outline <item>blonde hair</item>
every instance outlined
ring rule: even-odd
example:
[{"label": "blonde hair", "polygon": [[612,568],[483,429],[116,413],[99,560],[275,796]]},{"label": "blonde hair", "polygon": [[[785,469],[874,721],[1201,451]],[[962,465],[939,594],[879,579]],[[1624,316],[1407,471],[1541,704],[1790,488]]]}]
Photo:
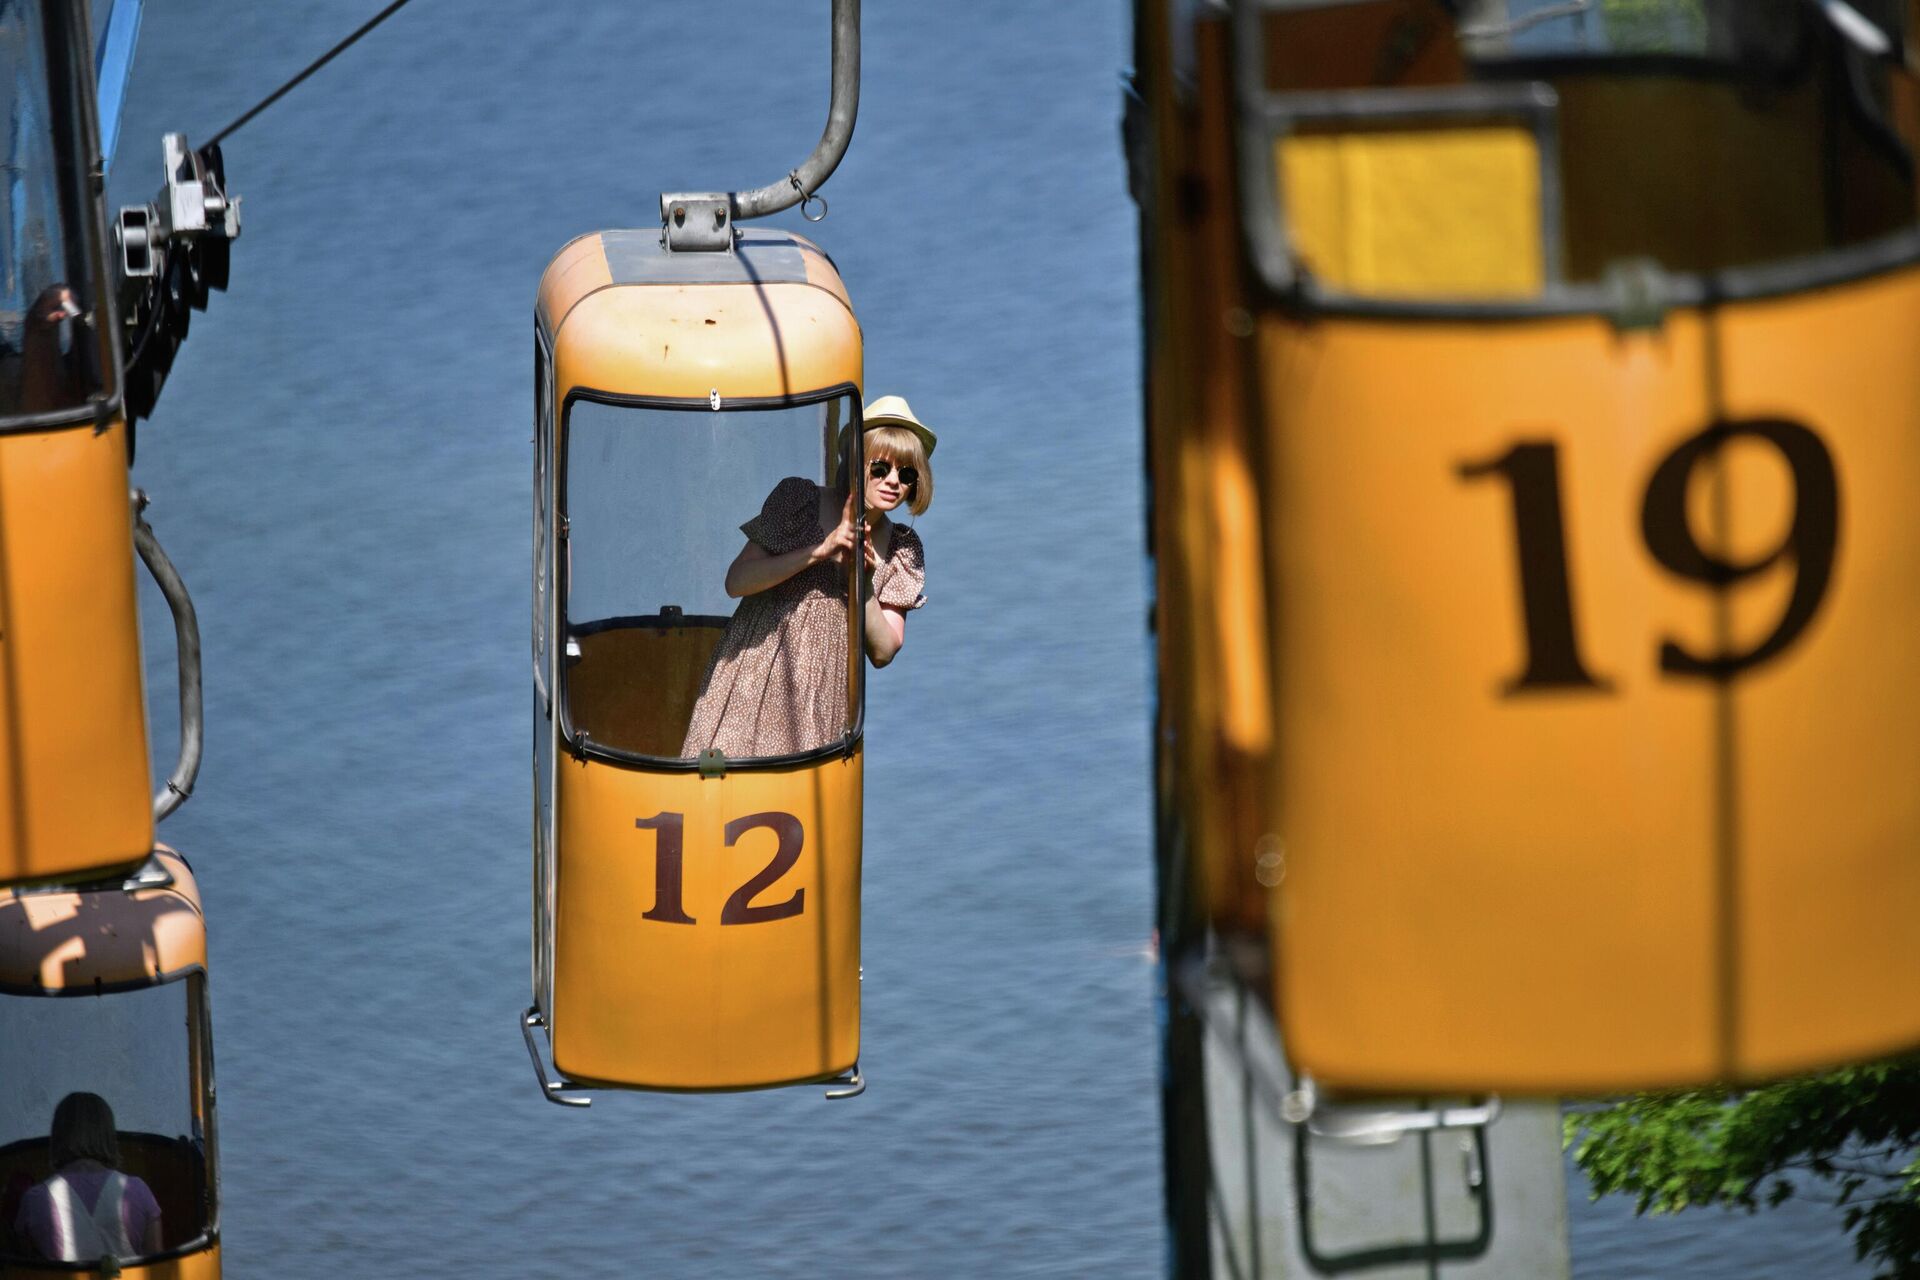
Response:
[{"label": "blonde hair", "polygon": [[915,467],[919,477],[909,493],[907,505],[914,516],[924,515],[932,500],[934,485],[933,476],[923,443],[918,435],[910,429],[896,426],[878,426],[863,433],[863,464],[877,457],[883,457],[900,465]]}]

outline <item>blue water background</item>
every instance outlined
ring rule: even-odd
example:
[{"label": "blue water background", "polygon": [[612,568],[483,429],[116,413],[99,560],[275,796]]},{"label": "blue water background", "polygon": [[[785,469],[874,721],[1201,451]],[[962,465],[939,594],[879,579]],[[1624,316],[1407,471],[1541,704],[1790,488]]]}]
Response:
[{"label": "blue water background", "polygon": [[[578,1114],[539,1100],[514,1021],[528,994],[530,311],[542,266],[567,239],[594,228],[653,223],[658,191],[757,185],[786,173],[818,138],[827,98],[827,4],[737,0],[723,6],[422,0],[227,143],[227,170],[245,211],[230,291],[196,320],[154,421],[141,428],[136,480],[155,496],[152,520],[194,591],[205,637],[208,741],[199,793],[163,831],[199,868],[212,925],[228,1275],[318,1280],[347,1266],[433,1275],[1155,1276],[1162,1256],[1155,1030],[1151,996],[1148,710],[1135,233],[1116,129],[1129,19],[1116,0],[867,5],[860,126],[815,235],[838,259],[868,334],[868,392],[905,394],[940,433],[938,503],[923,521],[932,605],[912,618],[902,660],[870,681],[862,1100],[828,1105],[812,1091],[714,1097],[613,1096]],[[235,5],[179,0],[148,12],[114,175],[115,201],[150,197],[165,128],[199,141],[370,13],[372,0]],[[1632,1222],[1624,1204],[1593,1206],[1570,1192],[1579,1276],[1843,1277],[1849,1253],[1831,1213]],[[153,592],[143,597],[158,756],[172,736],[170,631]]]}]

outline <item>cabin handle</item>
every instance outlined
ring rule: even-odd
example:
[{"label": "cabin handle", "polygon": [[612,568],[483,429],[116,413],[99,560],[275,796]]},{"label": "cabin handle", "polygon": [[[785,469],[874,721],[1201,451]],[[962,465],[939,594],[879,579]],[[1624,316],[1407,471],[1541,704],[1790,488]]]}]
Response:
[{"label": "cabin handle", "polygon": [[134,546],[167,602],[174,621],[177,649],[180,746],[175,766],[153,800],[154,821],[164,820],[190,796],[202,761],[204,731],[200,637],[195,610],[185,584],[142,515],[150,500],[143,490],[132,491]]}]

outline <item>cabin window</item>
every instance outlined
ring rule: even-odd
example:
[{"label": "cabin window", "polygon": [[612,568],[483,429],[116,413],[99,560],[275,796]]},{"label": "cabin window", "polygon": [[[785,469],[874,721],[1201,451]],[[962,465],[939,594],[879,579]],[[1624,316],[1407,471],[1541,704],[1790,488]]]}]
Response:
[{"label": "cabin window", "polygon": [[[1791,72],[1812,48],[1821,19],[1793,0],[1634,0],[1630,3],[1583,0],[1464,0],[1459,6],[1459,32],[1464,50],[1474,59],[1591,57],[1699,59],[1779,74]],[[1906,28],[1905,0],[1852,0],[1851,8],[1891,37],[1893,48],[1899,49]]]},{"label": "cabin window", "polygon": [[[49,23],[45,5],[0,3],[0,91],[5,97],[5,133],[0,135],[0,307],[0,418],[40,415],[81,408],[105,386],[98,324],[102,299],[93,201],[86,175],[91,143],[76,68],[58,36],[65,30],[58,15]],[[85,42],[85,31],[64,33]]]},{"label": "cabin window", "polygon": [[[651,761],[691,762],[695,752],[682,749],[716,651],[736,610],[765,606],[726,594],[727,571],[748,541],[740,526],[758,517],[777,488],[791,497],[793,478],[830,490],[838,482],[837,448],[858,448],[854,433],[842,431],[859,414],[856,397],[845,391],[799,402],[618,403],[579,395],[570,400],[563,428],[560,565],[565,651],[560,655],[565,716],[562,729],[576,747]],[[858,729],[858,693],[831,696],[848,709],[844,721],[811,726],[793,751],[727,752],[729,761],[787,758],[842,747]],[[848,687],[847,655],[857,641],[842,608],[824,657],[843,691]],[[844,591],[852,566],[839,578],[817,569],[793,586]]]},{"label": "cabin window", "polygon": [[185,980],[104,995],[35,996],[0,995],[0,1159],[0,1267],[42,1258],[30,1239],[15,1229],[24,1195],[49,1175],[50,1127],[57,1105],[71,1092],[89,1092],[104,1098],[113,1113],[120,1170],[145,1182],[160,1210],[160,1248],[141,1257],[177,1252],[203,1239],[211,1218],[210,1135],[211,1095],[200,1015],[205,1005],[194,988],[205,980],[197,974]]}]

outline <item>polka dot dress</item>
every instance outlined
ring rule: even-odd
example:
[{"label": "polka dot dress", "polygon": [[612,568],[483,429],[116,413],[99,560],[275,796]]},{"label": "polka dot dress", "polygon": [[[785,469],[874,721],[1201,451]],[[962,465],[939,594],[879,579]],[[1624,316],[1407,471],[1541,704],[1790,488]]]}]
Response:
[{"label": "polka dot dress", "polygon": [[[824,560],[767,590],[745,597],[734,614],[708,668],[681,752],[686,759],[714,747],[731,759],[804,753],[841,741],[847,725],[847,572],[844,566]],[[768,497],[760,514],[740,527],[749,539],[774,556],[817,544],[830,532],[820,521],[821,486],[803,477],[783,479]],[[874,570],[874,592],[880,603],[909,611],[925,605],[923,545],[914,529],[894,524],[888,552]]]}]

